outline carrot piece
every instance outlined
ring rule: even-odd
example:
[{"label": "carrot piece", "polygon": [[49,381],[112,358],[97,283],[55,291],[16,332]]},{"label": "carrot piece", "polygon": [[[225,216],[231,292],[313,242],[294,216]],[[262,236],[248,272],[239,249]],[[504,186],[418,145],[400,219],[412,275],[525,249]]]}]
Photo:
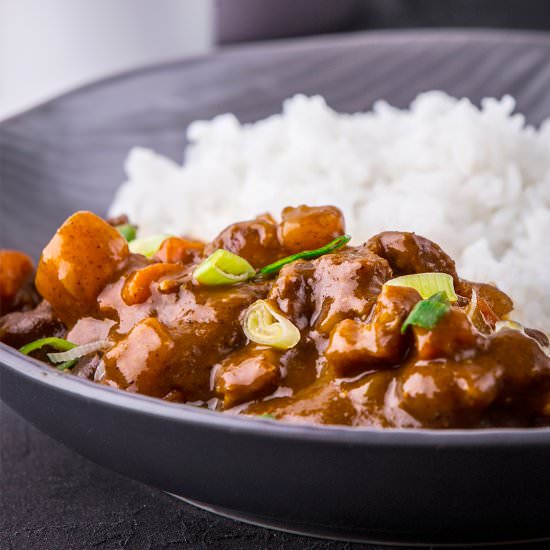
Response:
[{"label": "carrot piece", "polygon": [[185,264],[190,263],[203,253],[204,243],[200,241],[196,241],[178,237],[169,237],[163,241],[158,251],[155,256],[155,259],[169,263],[181,262]]},{"label": "carrot piece", "polygon": [[181,270],[181,265],[173,263],[155,263],[132,273],[128,276],[122,289],[122,298],[127,305],[135,305],[145,302],[151,295],[151,284],[164,276]]},{"label": "carrot piece", "polygon": [[18,251],[5,249],[0,251],[0,299],[5,300],[12,300],[20,289],[28,282],[32,275],[34,270],[34,266],[30,257],[23,253]]}]

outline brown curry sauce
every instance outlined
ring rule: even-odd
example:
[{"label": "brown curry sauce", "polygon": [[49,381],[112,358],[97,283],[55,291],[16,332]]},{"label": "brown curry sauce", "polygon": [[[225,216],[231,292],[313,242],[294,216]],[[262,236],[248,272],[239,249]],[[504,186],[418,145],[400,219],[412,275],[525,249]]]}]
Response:
[{"label": "brown curry sauce", "polygon": [[[494,330],[495,322],[506,317],[513,308],[509,297],[494,286],[459,279],[453,260],[434,243],[413,233],[383,232],[359,246],[348,246],[313,260],[295,260],[271,278],[218,287],[201,286],[192,276],[197,263],[220,247],[246,258],[256,269],[293,253],[322,246],[344,232],[344,220],[337,207],[301,207],[284,209],[280,224],[268,215],[229,226],[210,243],[175,237],[166,240],[152,259],[130,253],[126,241],[113,226],[89,212],[77,212],[66,221],[43,251],[34,282],[43,302],[29,286],[30,260],[21,253],[0,250],[1,340],[17,347],[40,337],[57,335],[79,344],[107,338],[110,344],[104,352],[80,359],[72,373],[116,388],[237,414],[265,415],[291,422],[387,427],[465,428],[550,425],[550,360],[542,349],[548,342],[540,331]],[[432,330],[413,326],[402,335],[401,325],[421,298],[416,289],[383,285],[397,275],[442,271],[452,276],[459,299]],[[284,351],[247,341],[241,325],[246,308],[259,299],[266,299],[300,329],[301,340],[294,348]],[[477,318],[467,313],[474,289],[478,298]]]}]

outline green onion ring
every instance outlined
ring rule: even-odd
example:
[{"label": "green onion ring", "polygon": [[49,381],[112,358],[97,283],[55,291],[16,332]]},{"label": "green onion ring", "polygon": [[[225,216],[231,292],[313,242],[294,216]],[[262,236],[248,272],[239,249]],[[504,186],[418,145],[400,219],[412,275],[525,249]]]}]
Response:
[{"label": "green onion ring", "polygon": [[446,273],[438,272],[431,272],[427,273],[421,273],[405,275],[390,280],[385,283],[386,286],[394,286],[415,288],[424,300],[439,292],[444,292],[450,302],[456,302],[458,299],[454,289],[454,285],[452,276]]},{"label": "green onion ring", "polygon": [[255,271],[251,264],[245,259],[233,253],[223,249],[218,249],[199,264],[193,272],[193,276],[196,281],[206,286],[214,286],[232,284],[246,281],[255,276]]},{"label": "green onion ring", "polygon": [[249,340],[256,343],[284,350],[289,349],[297,345],[301,337],[300,331],[294,324],[278,311],[266,300],[258,300],[250,306],[246,312],[243,323],[243,331]]}]

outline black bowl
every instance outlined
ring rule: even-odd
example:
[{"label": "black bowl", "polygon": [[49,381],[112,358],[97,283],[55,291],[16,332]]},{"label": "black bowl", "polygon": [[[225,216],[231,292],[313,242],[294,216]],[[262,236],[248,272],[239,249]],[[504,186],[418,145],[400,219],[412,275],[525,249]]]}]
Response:
[{"label": "black bowl", "polygon": [[[86,457],[117,472],[237,518],[294,531],[353,540],[446,543],[509,541],[550,537],[550,429],[445,431],[357,429],[290,425],[267,420],[234,417],[112,390],[59,372],[0,345],[0,394],[7,404],[45,432]],[[517,33],[410,32],[355,35],[240,48],[210,56],[139,71],[89,86],[0,124],[3,167],[0,246],[16,247],[37,254],[66,215],[83,207],[103,214],[122,175],[123,158],[132,145],[144,145],[178,158],[184,145],[184,127],[192,120],[231,110],[247,122],[279,110],[281,99],[295,92],[322,93],[335,108],[346,111],[368,108],[379,96],[403,106],[420,91],[437,88],[478,101],[484,95],[514,94],[530,122],[539,123],[550,111],[550,38],[545,35]]]}]

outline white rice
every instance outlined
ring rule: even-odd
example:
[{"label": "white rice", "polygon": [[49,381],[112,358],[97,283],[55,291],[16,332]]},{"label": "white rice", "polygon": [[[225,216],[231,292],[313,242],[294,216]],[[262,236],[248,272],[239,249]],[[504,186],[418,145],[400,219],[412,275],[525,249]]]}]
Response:
[{"label": "white rice", "polygon": [[437,241],[457,262],[460,276],[480,281],[492,281],[513,296],[517,309],[515,319],[547,330],[550,310],[550,144],[550,117],[538,130],[525,125],[524,117],[514,113],[514,98],[484,99],[480,110],[466,99],[458,100],[440,92],[428,92],[416,97],[408,110],[399,110],[380,100],[369,113],[339,114],[329,108],[322,97],[296,96],[284,102],[282,113],[253,124],[241,125],[233,115],[225,114],[208,121],[195,121],[188,129],[189,142],[183,167],[143,147],[132,149],[126,163],[127,180],[118,191],[109,214],[127,213],[143,234],[166,231],[209,239],[228,224],[268,211],[277,215],[284,206],[334,204],[344,210],[348,231],[357,243],[382,230],[411,230]]}]

